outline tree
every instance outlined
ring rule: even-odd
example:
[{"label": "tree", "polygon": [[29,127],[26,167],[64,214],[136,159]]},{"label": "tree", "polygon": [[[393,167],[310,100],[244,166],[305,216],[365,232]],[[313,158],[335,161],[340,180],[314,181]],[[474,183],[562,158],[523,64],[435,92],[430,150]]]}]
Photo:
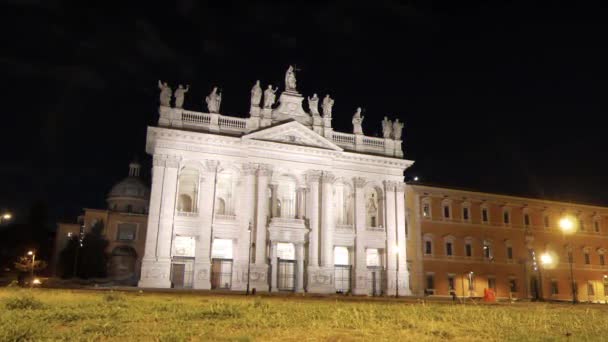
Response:
[{"label": "tree", "polygon": [[90,278],[105,278],[107,275],[107,259],[106,250],[109,244],[108,240],[104,237],[103,233],[104,225],[102,221],[99,221],[94,224],[90,231],[86,233],[82,241],[82,246],[79,255],[77,274],[80,277],[85,279]]},{"label": "tree", "polygon": [[[30,276],[32,272],[36,272],[44,269],[47,267],[47,263],[42,260],[37,260],[33,261],[31,257],[21,256],[18,261],[14,263],[15,268],[20,271],[18,277],[18,281],[20,284],[24,284],[25,280]],[[30,279],[31,282],[34,279]]]},{"label": "tree", "polygon": [[78,257],[78,250],[80,242],[78,235],[72,235],[68,241],[66,246],[60,253],[59,257],[59,261],[60,273],[62,278],[70,278],[76,276],[74,272],[76,264],[79,261],[75,259]]}]

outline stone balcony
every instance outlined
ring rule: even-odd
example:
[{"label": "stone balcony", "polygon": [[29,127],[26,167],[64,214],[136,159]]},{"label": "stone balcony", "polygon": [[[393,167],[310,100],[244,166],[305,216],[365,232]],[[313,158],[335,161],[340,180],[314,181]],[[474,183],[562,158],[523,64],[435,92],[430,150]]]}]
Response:
[{"label": "stone balcony", "polygon": [[[160,115],[158,125],[161,127],[169,127],[181,129],[237,136],[241,136],[253,131],[260,129],[259,124],[259,118],[255,117],[245,118],[224,115],[216,113],[207,113],[175,108],[160,106],[159,111]],[[388,138],[382,138],[334,131],[331,127],[320,127],[315,131],[346,151],[366,153],[403,158],[403,153],[401,145],[402,141]]]}]

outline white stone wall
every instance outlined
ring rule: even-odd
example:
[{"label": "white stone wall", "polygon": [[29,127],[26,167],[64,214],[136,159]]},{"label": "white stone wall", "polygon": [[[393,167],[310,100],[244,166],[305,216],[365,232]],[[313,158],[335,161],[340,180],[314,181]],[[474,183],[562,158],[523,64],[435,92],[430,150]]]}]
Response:
[{"label": "white stone wall", "polygon": [[[405,215],[403,172],[413,162],[392,157],[348,152],[297,121],[289,121],[238,137],[205,132],[194,132],[172,128],[148,127],[147,152],[154,156],[154,163],[147,240],[139,286],[165,288],[171,287],[171,263],[175,261],[171,246],[176,236],[191,236],[195,241],[193,287],[199,289],[213,288],[212,277],[213,271],[211,249],[213,239],[230,239],[233,243],[231,290],[246,290],[248,272],[251,287],[259,291],[277,291],[281,283],[276,247],[278,243],[292,243],[295,248],[295,273],[294,292],[335,293],[334,247],[347,247],[351,255],[351,289],[356,294],[368,294],[370,284],[365,250],[373,247],[382,251],[383,292],[394,295],[398,283],[400,296],[409,294],[406,260]],[[376,227],[369,226],[367,201],[371,192],[375,193],[378,216]],[[180,192],[186,192],[192,199],[191,210],[181,211]],[[293,136],[307,138],[302,144],[294,143]]]}]

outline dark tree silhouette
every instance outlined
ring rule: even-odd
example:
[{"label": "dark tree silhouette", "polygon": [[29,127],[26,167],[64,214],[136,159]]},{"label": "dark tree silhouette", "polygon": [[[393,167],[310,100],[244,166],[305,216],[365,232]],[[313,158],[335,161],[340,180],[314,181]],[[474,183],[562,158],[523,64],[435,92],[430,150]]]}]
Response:
[{"label": "dark tree silhouette", "polygon": [[100,221],[93,226],[89,232],[85,234],[78,257],[79,261],[77,272],[78,276],[85,279],[90,278],[103,278],[107,276],[107,260],[106,249],[109,243],[107,239],[103,236],[104,223]]},{"label": "dark tree silhouette", "polygon": [[74,272],[77,260],[75,259],[78,257],[79,239],[78,235],[73,235],[69,240],[65,248],[61,252],[59,257],[59,261],[60,273],[62,278],[70,278],[75,276]]}]

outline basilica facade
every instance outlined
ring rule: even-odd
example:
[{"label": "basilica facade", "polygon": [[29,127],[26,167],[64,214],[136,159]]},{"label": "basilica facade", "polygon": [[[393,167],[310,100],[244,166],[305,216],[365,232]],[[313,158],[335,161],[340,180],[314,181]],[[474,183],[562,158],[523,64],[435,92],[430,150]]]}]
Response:
[{"label": "basilica facade", "polygon": [[382,121],[383,137],[365,136],[362,127],[364,117],[360,108],[353,108],[353,133],[335,132],[332,126],[334,100],[328,95],[321,100],[315,94],[306,98],[297,91],[295,70],[290,66],[285,75],[285,85],[281,92],[269,85],[264,91],[259,81],[252,87],[250,110],[246,118],[221,114],[222,95],[216,86],[205,99],[207,111],[200,112],[183,109],[184,96],[190,89],[180,86],[174,91],[165,83],[160,83],[159,125],[148,128],[146,150],[153,158],[152,182],[144,257],[139,287],[247,290],[248,287],[257,291],[287,291],[317,293],[351,293],[361,295],[411,295],[407,255],[405,188],[403,172],[414,163],[403,158],[401,135],[403,124],[386,118]]}]

